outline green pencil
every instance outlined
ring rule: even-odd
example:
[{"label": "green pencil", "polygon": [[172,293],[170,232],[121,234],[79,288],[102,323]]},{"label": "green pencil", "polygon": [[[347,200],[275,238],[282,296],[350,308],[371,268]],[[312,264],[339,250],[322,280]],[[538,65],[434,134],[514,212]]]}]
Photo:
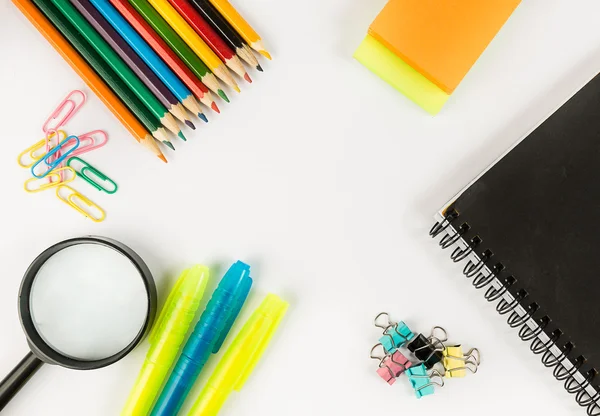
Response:
[{"label": "green pencil", "polygon": [[103,60],[69,22],[64,17],[49,0],[31,0],[35,4],[62,35],[66,38],[73,47],[104,81],[113,91],[152,135],[157,139],[163,143],[168,142],[168,135],[160,123],[159,119],[154,116],[132,92],[119,78],[117,74],[109,67],[105,65]]},{"label": "green pencil", "polygon": [[70,4],[69,0],[52,0],[55,6],[78,31],[103,59],[143,103],[149,109],[152,114],[160,120],[161,124],[174,133],[180,135],[181,132],[174,118],[160,102],[116,53],[102,38],[76,9]]},{"label": "green pencil", "polygon": [[138,12],[169,46],[185,63],[196,76],[211,90],[216,93],[227,102],[230,102],[222,89],[216,77],[198,56],[192,50],[166,21],[162,17],[147,0],[128,0]]}]

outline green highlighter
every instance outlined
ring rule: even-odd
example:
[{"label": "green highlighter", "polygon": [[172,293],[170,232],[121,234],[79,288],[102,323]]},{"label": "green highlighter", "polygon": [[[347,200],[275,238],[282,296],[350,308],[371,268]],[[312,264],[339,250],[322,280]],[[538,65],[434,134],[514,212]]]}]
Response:
[{"label": "green highlighter", "polygon": [[142,368],[125,406],[121,413],[122,416],[141,416],[149,413],[164,383],[184,341],[190,327],[195,317],[209,279],[209,269],[204,266],[198,265],[184,271],[171,291],[156,323],[150,332],[149,339],[151,345]]}]

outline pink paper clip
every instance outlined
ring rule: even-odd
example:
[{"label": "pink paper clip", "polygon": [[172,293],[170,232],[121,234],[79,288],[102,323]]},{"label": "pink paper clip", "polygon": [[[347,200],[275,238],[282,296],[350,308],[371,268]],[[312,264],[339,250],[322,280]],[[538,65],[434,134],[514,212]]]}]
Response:
[{"label": "pink paper clip", "polygon": [[75,114],[86,102],[86,95],[80,90],[74,90],[67,95],[67,96],[53,112],[43,125],[42,129],[44,133],[57,130],[67,124],[68,122]]},{"label": "pink paper clip", "polygon": [[[101,130],[94,130],[87,133],[78,136],[80,141],[79,147],[71,153],[70,157],[78,156],[91,151],[102,147],[106,144],[108,140],[108,136],[106,132]],[[68,150],[69,143],[68,141],[66,149]],[[74,139],[71,145],[75,143]]]},{"label": "pink paper clip", "polygon": [[396,351],[393,355],[385,357],[380,363],[377,372],[389,385],[393,385],[398,377],[409,368],[413,365],[403,354],[398,351]]}]

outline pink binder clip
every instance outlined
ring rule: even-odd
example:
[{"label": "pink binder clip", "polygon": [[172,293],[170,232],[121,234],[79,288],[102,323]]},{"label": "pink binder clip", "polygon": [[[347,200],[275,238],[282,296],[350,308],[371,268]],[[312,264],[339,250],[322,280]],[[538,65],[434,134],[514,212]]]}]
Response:
[{"label": "pink binder clip", "polygon": [[381,378],[385,380],[389,385],[393,385],[398,377],[409,368],[413,365],[403,354],[397,351],[392,355],[387,355],[380,363],[377,372]]},{"label": "pink binder clip", "polygon": [[83,105],[86,101],[86,95],[80,90],[74,90],[67,95],[67,96],[52,113],[43,125],[42,129],[44,133],[57,130],[67,124],[68,122]]}]

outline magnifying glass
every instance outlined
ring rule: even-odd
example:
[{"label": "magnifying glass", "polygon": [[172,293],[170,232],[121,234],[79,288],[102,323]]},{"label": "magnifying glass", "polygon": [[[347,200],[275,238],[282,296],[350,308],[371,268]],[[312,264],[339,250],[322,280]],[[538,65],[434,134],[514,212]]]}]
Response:
[{"label": "magnifying glass", "polygon": [[0,384],[0,412],[43,363],[60,365],[67,368],[85,370],[101,368],[116,362],[132,351],[148,332],[155,317],[157,298],[155,283],[148,268],[140,257],[132,250],[119,242],[102,237],[83,237],[63,241],[47,249],[34,260],[25,273],[19,292],[18,305],[20,319],[31,351],[23,359]]}]

